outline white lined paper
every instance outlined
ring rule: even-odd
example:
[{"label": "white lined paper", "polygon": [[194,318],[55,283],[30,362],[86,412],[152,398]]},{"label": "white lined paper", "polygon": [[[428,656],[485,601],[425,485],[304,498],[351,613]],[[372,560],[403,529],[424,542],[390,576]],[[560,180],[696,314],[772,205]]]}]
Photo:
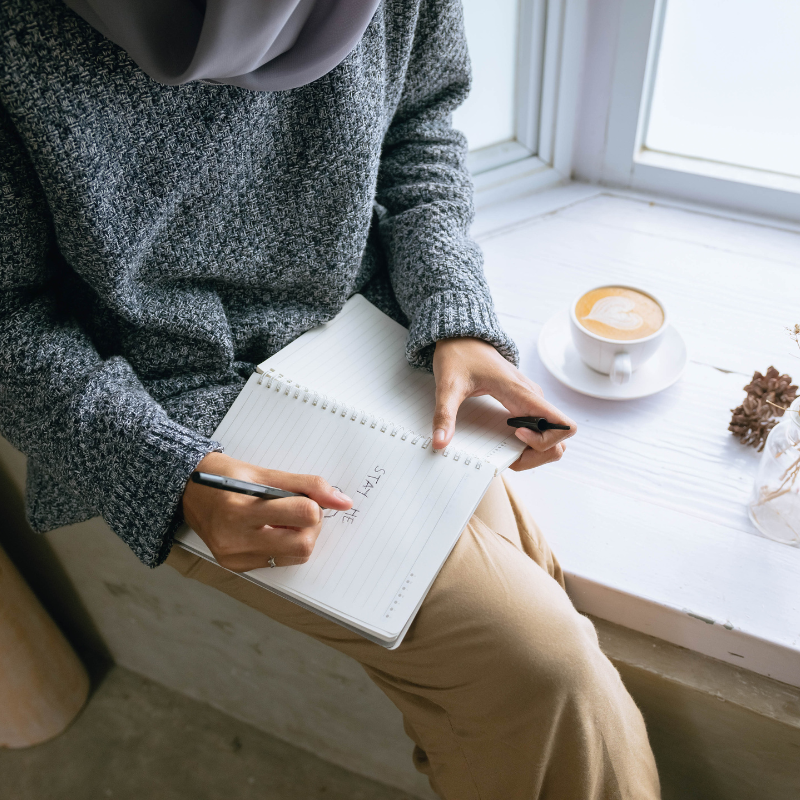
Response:
[{"label": "white lined paper", "polygon": [[[320,474],[358,502],[355,521],[345,522],[345,511],[325,519],[311,559],[306,564],[294,567],[255,570],[247,574],[254,581],[386,644],[398,645],[410,621],[493,477],[493,470],[471,466],[405,440],[351,419],[350,406],[345,417],[338,405],[336,413],[295,396],[293,385],[287,395],[285,383],[276,380],[269,387],[253,374],[215,433],[229,455],[261,466],[293,472]],[[210,552],[194,532],[185,530],[176,538],[195,552],[210,558]],[[365,477],[378,468],[385,471],[365,498],[357,493]]]},{"label": "white lined paper", "polygon": [[[353,403],[370,414],[399,424],[422,435],[430,436],[435,404],[435,380],[431,374],[410,367],[404,355],[407,330],[379,310],[361,295],[354,295],[335,319],[302,335],[258,367],[267,374],[272,370],[303,386],[309,386],[347,402]],[[518,458],[525,446],[506,425],[508,414],[499,402],[490,397],[468,398],[459,411],[452,448],[490,461],[499,469],[504,469]]]},{"label": "white lined paper", "polygon": [[[304,334],[262,364],[235,401],[214,435],[232,457],[260,466],[292,472],[318,474],[356,500],[356,514],[350,523],[343,512],[328,512],[310,560],[301,566],[254,570],[244,576],[385,646],[398,646],[421,602],[497,471],[514,462],[524,447],[506,424],[508,412],[492,397],[470,398],[461,405],[452,444],[441,454],[428,445],[435,404],[434,376],[411,367],[404,356],[407,331],[358,294],[349,300],[335,319]],[[208,559],[212,555],[195,533],[185,528],[176,538],[183,546]],[[366,476],[378,477],[377,469],[384,470],[370,488],[362,484]]]}]

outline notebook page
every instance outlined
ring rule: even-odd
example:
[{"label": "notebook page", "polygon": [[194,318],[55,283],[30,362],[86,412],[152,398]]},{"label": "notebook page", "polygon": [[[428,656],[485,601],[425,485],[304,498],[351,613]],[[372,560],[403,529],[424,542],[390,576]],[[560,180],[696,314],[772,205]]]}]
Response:
[{"label": "notebook page", "polygon": [[[355,500],[353,509],[346,512],[328,511],[311,558],[305,565],[251,571],[248,576],[265,586],[389,643],[404,631],[493,477],[493,470],[422,448],[423,439],[396,433],[354,415],[350,407],[327,405],[310,395],[275,381],[270,389],[258,383],[259,376],[253,374],[213,436],[224,444],[226,454],[258,465],[295,472],[320,474]],[[190,531],[177,537],[198,551],[211,555],[197,535]]]},{"label": "notebook page", "polygon": [[[378,309],[361,295],[354,295],[334,320],[307,332],[260,365],[259,369],[265,372],[272,370],[303,386],[313,386],[331,396],[355,402],[362,409],[429,437],[435,406],[435,380],[431,374],[410,367],[405,356],[407,330]],[[499,402],[489,397],[467,399],[459,409],[452,449],[478,455],[501,469],[514,462],[525,447],[506,424],[508,413]]]}]

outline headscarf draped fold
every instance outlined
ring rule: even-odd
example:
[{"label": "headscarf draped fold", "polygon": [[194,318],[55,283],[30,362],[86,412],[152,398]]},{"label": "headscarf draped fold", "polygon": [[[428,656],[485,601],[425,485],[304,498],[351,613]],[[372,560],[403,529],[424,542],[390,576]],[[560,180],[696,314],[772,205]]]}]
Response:
[{"label": "headscarf draped fold", "polygon": [[253,90],[272,91],[290,89],[310,83],[333,69],[353,50],[365,31],[381,0],[65,0],[66,4],[106,37],[124,49],[143,71],[160,83],[174,85],[200,80],[233,85]]}]

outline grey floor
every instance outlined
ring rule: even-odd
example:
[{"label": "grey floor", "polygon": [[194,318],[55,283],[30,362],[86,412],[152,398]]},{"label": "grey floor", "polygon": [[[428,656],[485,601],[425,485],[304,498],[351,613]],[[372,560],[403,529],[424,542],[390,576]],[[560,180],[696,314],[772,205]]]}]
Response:
[{"label": "grey floor", "polygon": [[174,693],[117,666],[109,672],[78,718],[66,732],[50,742],[23,750],[0,749],[0,797],[4,800],[175,800],[346,800],[414,800],[409,795],[347,772],[202,704]]}]

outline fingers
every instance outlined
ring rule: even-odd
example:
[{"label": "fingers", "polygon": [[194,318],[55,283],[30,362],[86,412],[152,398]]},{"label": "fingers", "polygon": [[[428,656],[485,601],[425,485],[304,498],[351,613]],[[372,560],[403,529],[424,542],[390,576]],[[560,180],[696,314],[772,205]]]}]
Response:
[{"label": "fingers", "polygon": [[229,531],[216,545],[212,551],[218,563],[225,568],[235,572],[242,572],[271,566],[270,562],[273,558],[276,566],[294,566],[306,563],[312,555],[319,531],[318,527],[301,529],[274,528],[266,527],[257,531]]},{"label": "fingers", "polygon": [[182,505],[185,519],[210,549],[214,557],[221,566],[236,572],[269,566],[272,558],[277,566],[287,566],[305,563],[311,555],[322,524],[322,507],[344,511],[352,506],[352,500],[319,476],[295,474],[261,468],[229,457],[221,453],[209,453],[198,465],[199,469],[291,491],[302,496],[268,500],[218,490],[189,481],[183,492]]},{"label": "fingers", "polygon": [[443,448],[449,444],[454,434],[456,419],[459,407],[469,393],[467,388],[462,381],[451,377],[445,377],[436,381],[436,406],[433,421],[433,448],[438,450]]},{"label": "fingers", "polygon": [[433,426],[434,431],[433,446],[437,450],[450,443],[454,432],[456,415],[462,402],[469,396],[491,395],[504,405],[512,416],[544,416],[548,421],[568,426],[568,430],[552,430],[541,433],[519,429],[518,437],[533,449],[543,452],[575,434],[577,427],[573,421],[544,399],[541,388],[512,365],[491,345],[476,339],[467,337],[438,340],[434,354],[433,367],[436,380],[436,408]]},{"label": "fingers", "polygon": [[[323,507],[344,510],[351,507],[353,501],[337,488],[332,486],[320,476],[286,472],[259,467],[230,457],[222,453],[214,452],[206,455],[197,466],[199,470],[227,476],[254,483],[270,486],[305,495]],[[190,482],[187,486],[184,494],[212,497],[217,497],[220,490],[201,486]]]},{"label": "fingers", "polygon": [[322,517],[320,506],[309,498],[299,497],[267,501],[249,498],[251,508],[238,510],[229,514],[228,519],[218,521],[206,542],[220,565],[236,572],[270,566],[270,559],[274,559],[276,566],[287,566],[303,564],[311,557],[316,541],[321,529]]},{"label": "fingers", "polygon": [[516,433],[517,437],[531,447],[541,451],[547,450],[576,434],[578,425],[556,407],[544,399],[538,386],[527,380],[523,382],[507,382],[500,391],[492,394],[515,416],[524,416],[543,417],[552,423],[569,426],[569,430],[549,430],[541,432],[518,427]]},{"label": "fingers", "polygon": [[[255,468],[258,477],[253,479],[264,484],[305,495],[318,505],[327,508],[342,510],[349,509],[352,505],[352,499],[343,493],[337,488],[332,486],[320,476],[284,472],[273,470]],[[279,501],[266,501],[270,503],[276,503]]]},{"label": "fingers", "polygon": [[574,435],[577,431],[577,424],[552,404],[545,400],[540,387],[517,372],[515,380],[498,381],[498,389],[492,393],[509,411],[514,416],[543,417],[551,423],[568,426],[569,430],[559,430],[535,431],[519,427],[514,434],[532,449],[542,452],[547,451]]},{"label": "fingers", "polygon": [[545,464],[555,462],[561,459],[566,449],[566,443],[558,443],[553,447],[542,452],[530,448],[526,448],[520,457],[510,468],[516,471],[522,471],[541,466]]},{"label": "fingers", "polygon": [[242,513],[243,520],[252,528],[259,528],[265,526],[277,527],[308,528],[319,525],[323,518],[323,511],[321,505],[308,497],[292,497],[270,500],[261,500],[253,498],[249,504],[243,504]]},{"label": "fingers", "polygon": [[[570,431],[550,430],[542,432],[519,428],[515,432],[515,436],[531,448],[540,452],[549,451],[558,444],[575,435],[576,427],[571,420],[559,424],[570,424]],[[546,417],[549,421],[557,421],[550,415]]]}]

